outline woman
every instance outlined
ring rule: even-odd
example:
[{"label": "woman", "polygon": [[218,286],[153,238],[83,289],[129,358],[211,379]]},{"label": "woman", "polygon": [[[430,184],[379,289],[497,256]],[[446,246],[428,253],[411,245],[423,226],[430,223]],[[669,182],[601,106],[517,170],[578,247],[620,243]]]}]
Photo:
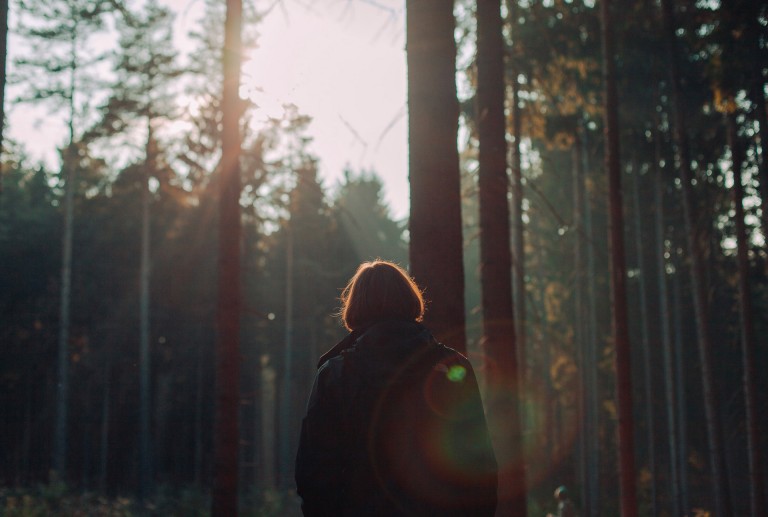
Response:
[{"label": "woman", "polygon": [[493,516],[496,505],[497,468],[490,442],[473,368],[463,355],[438,343],[423,325],[424,301],[420,290],[404,270],[389,261],[363,262],[342,293],[341,319],[350,334],[322,357],[302,425],[296,468],[297,493],[302,497],[302,509],[305,516]]}]

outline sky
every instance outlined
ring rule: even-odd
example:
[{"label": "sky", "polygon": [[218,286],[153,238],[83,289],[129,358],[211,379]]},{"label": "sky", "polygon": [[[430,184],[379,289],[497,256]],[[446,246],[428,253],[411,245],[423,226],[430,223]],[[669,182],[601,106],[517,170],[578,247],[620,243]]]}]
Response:
[{"label": "sky", "polygon": [[[242,92],[255,92],[266,110],[284,103],[295,103],[301,113],[312,117],[309,134],[313,139],[310,149],[320,160],[320,174],[325,186],[332,190],[339,182],[347,165],[354,171],[374,170],[384,182],[385,200],[395,218],[406,218],[408,210],[405,26],[404,0],[254,0],[260,10],[271,9],[258,26],[258,46],[243,65]],[[20,105],[11,108],[9,116],[9,136],[23,143],[30,157],[54,165],[56,146],[65,141],[66,127],[30,115],[30,107]],[[175,30],[177,46],[183,55],[189,43],[186,36],[199,19],[204,0],[161,0],[177,13]]]}]

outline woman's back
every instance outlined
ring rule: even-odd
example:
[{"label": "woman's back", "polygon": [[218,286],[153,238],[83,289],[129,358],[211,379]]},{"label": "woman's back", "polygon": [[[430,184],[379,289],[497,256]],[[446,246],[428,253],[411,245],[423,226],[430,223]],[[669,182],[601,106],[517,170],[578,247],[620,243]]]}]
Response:
[{"label": "woman's back", "polygon": [[[415,322],[385,321],[372,326],[332,352],[321,368],[313,397],[303,426],[302,443],[297,460],[297,484],[305,505],[305,514],[312,515],[313,499],[326,499],[316,508],[327,508],[330,515],[493,515],[496,499],[496,466],[488,437],[474,374],[465,357],[436,342],[424,327]],[[330,500],[321,494],[311,495],[312,478],[321,466],[313,463],[319,460],[338,479],[331,491],[340,494]],[[314,458],[312,450],[323,449],[322,442],[336,450],[335,459]],[[321,437],[323,428],[334,435]],[[329,419],[337,422],[329,427]]]},{"label": "woman's back", "polygon": [[467,358],[437,342],[421,323],[426,306],[420,289],[402,268],[390,262],[378,260],[362,263],[342,293],[341,320],[351,333],[321,358],[302,427],[296,466],[296,483],[305,516],[367,516],[428,515],[480,517],[494,515],[496,505],[496,463],[490,443],[476,379]]}]

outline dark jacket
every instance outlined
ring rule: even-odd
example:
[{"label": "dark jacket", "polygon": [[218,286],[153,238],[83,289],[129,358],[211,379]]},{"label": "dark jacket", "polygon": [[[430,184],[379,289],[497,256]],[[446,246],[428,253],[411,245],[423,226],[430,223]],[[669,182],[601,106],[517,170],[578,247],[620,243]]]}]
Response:
[{"label": "dark jacket", "polygon": [[296,464],[297,490],[303,501],[302,508],[305,516],[370,516],[427,515],[484,517],[493,515],[496,507],[497,468],[487,429],[476,379],[470,363],[459,353],[436,342],[427,329],[414,322],[385,321],[349,335],[322,358],[303,422]]}]

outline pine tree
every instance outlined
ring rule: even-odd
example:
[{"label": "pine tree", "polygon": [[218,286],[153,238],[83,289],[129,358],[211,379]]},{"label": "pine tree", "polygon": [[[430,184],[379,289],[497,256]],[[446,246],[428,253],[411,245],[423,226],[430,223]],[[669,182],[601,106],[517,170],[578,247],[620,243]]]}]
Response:
[{"label": "pine tree", "polygon": [[483,318],[483,345],[487,358],[488,412],[499,463],[504,466],[500,473],[499,509],[505,515],[524,517],[527,512],[524,450],[522,440],[520,382],[513,302],[509,219],[506,133],[504,112],[505,96],[504,67],[504,50],[500,4],[499,0],[480,0],[477,5],[477,91],[476,96],[479,149],[478,193],[479,199],[480,249],[480,271]]},{"label": "pine tree", "polygon": [[615,350],[616,395],[618,418],[618,452],[621,513],[623,517],[635,517],[638,513],[635,480],[634,423],[632,408],[632,386],[626,288],[626,264],[623,233],[624,225],[619,146],[618,104],[615,66],[612,6],[610,0],[600,0],[601,28],[603,56],[604,105],[605,164],[609,187],[609,242],[611,289],[611,308],[613,339]]},{"label": "pine tree", "polygon": [[456,91],[456,43],[454,37],[455,20],[452,0],[407,0],[406,5],[406,38],[408,79],[409,139],[409,177],[411,193],[411,206],[409,223],[410,245],[410,273],[424,290],[428,302],[425,323],[440,341],[459,351],[466,351],[460,179],[457,139],[459,108]]},{"label": "pine tree", "polygon": [[709,455],[715,511],[718,516],[729,517],[732,513],[725,459],[722,427],[713,371],[712,348],[712,340],[708,315],[708,298],[704,284],[704,266],[697,237],[699,232],[693,231],[698,217],[692,183],[693,177],[683,101],[677,44],[675,33],[674,6],[673,0],[661,0],[661,11],[665,43],[667,48],[673,137],[677,154],[677,167],[680,176],[684,223],[690,261],[689,273],[693,294],[693,300],[704,400]]},{"label": "pine tree", "polygon": [[153,177],[159,180],[159,185],[167,185],[169,179],[160,156],[156,134],[157,128],[175,114],[172,83],[181,73],[176,64],[176,55],[172,41],[171,12],[151,0],[137,16],[128,12],[118,27],[120,34],[120,47],[115,67],[116,79],[111,96],[102,109],[102,119],[90,132],[93,136],[113,137],[119,133],[127,136],[136,131],[144,131],[144,151],[141,159],[143,172],[141,192],[141,242],[139,284],[140,313],[139,352],[140,375],[139,382],[139,498],[143,499],[150,495],[153,486],[152,451],[150,433],[151,396],[150,325],[150,290],[151,268],[150,229],[151,218],[150,209],[151,200],[150,181]]},{"label": "pine tree", "polygon": [[241,139],[240,130],[241,111],[239,97],[241,58],[241,28],[242,0],[228,0],[224,29],[224,43],[222,55],[223,76],[222,95],[222,155],[219,167],[219,240],[216,363],[216,407],[214,441],[214,481],[211,512],[214,517],[225,517],[237,514],[238,487],[239,411],[240,354],[241,272],[240,260],[241,214],[239,201],[241,193],[240,172]]},{"label": "pine tree", "polygon": [[29,102],[50,102],[54,111],[65,109],[67,114],[68,140],[63,155],[61,176],[64,183],[64,228],[62,240],[62,250],[56,409],[52,463],[52,469],[59,476],[66,477],[67,466],[69,385],[70,298],[71,288],[73,221],[73,206],[76,187],[76,164],[78,160],[77,131],[81,125],[80,115],[86,102],[90,82],[84,76],[84,69],[98,58],[88,51],[87,40],[103,26],[103,16],[113,5],[107,0],[25,0],[20,2],[22,23],[21,35],[31,46],[26,58],[17,60],[16,64],[20,74],[19,80],[27,84],[28,94],[18,100]]}]

